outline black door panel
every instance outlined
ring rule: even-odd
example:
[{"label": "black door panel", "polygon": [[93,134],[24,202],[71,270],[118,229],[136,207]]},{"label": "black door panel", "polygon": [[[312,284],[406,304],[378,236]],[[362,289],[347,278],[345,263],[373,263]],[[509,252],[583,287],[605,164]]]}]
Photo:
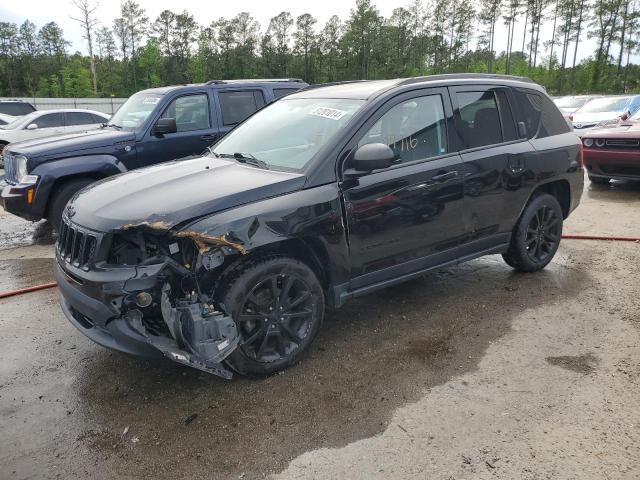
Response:
[{"label": "black door panel", "polygon": [[500,235],[511,232],[521,208],[526,189],[525,180],[536,160],[536,155],[527,139],[518,139],[516,125],[508,99],[510,94],[507,87],[474,85],[461,87],[450,87],[461,155],[465,165],[464,192],[464,223],[469,242],[494,238],[498,241]]},{"label": "black door panel", "polygon": [[[465,239],[462,218],[464,166],[460,155],[446,153],[450,148],[446,135],[451,115],[450,103],[445,89],[424,89],[397,97],[379,110],[377,117],[367,122],[356,137],[358,144],[384,143],[391,147],[399,157],[399,164],[381,171],[365,174],[357,178],[348,178],[342,183],[347,216],[348,237],[351,254],[352,288],[359,288],[373,282],[383,281],[414,265],[418,268],[424,258],[444,252],[450,252]],[[357,148],[357,143],[350,147]]]}]

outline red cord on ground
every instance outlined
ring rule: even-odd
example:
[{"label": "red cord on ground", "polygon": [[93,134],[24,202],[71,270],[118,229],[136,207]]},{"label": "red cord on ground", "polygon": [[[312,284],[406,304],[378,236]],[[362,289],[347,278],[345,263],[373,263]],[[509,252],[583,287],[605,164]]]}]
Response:
[{"label": "red cord on ground", "polygon": [[11,291],[0,292],[0,299],[23,294],[35,291],[47,289],[52,288],[57,286],[57,283],[53,282],[54,283],[50,283],[19,289]]},{"label": "red cord on ground", "polygon": [[566,234],[561,236],[564,239],[592,240],[617,241],[640,242],[640,237],[626,237],[610,236],[588,235],[582,235]]},{"label": "red cord on ground", "polygon": [[[591,240],[618,241],[640,242],[640,237],[627,237],[607,236],[566,234],[561,236],[564,239]],[[7,298],[13,296],[21,295],[27,293],[52,288],[57,286],[56,282],[14,290],[12,291],[0,292],[0,299]]]}]

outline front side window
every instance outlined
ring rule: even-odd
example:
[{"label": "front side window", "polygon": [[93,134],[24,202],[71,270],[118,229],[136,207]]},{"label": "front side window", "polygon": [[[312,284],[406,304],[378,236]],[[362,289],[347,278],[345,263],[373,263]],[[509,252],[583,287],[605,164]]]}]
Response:
[{"label": "front side window", "polygon": [[38,127],[39,129],[44,128],[53,128],[60,127],[64,126],[64,117],[62,113],[54,113],[50,114],[46,114],[42,115],[33,121]]},{"label": "front side window", "polygon": [[208,97],[207,94],[198,94],[179,97],[174,100],[166,109],[161,118],[175,118],[177,128],[177,132],[184,132],[207,129],[210,128],[210,121]]},{"label": "front side window", "polygon": [[430,95],[412,99],[396,105],[383,115],[363,137],[357,146],[374,143],[383,143],[389,146],[398,157],[398,162],[405,163],[425,159],[447,153],[445,116],[441,95]]},{"label": "front side window", "polygon": [[137,93],[130,97],[117,111],[110,120],[109,124],[128,130],[132,130],[136,129],[145,123],[145,122],[155,109],[163,95],[143,93]]},{"label": "front side window", "polygon": [[220,101],[223,123],[226,126],[232,126],[241,122],[265,105],[264,94],[259,90],[247,90],[245,91],[219,91],[218,96]]},{"label": "front side window", "polygon": [[215,155],[232,156],[236,153],[254,157],[266,163],[269,168],[297,171],[302,170],[320,150],[324,146],[332,140],[346,125],[363,104],[364,100],[340,99],[307,99],[285,98],[264,108],[228,134],[216,145],[213,151]]},{"label": "front side window", "polygon": [[87,125],[97,123],[93,115],[88,113],[82,112],[66,112],[66,126],[74,126]]},{"label": "front side window", "polygon": [[458,103],[461,135],[464,143],[465,148],[475,148],[489,145],[500,144],[503,140],[502,129],[496,96],[494,91],[482,91],[478,92],[460,92],[456,93]]}]

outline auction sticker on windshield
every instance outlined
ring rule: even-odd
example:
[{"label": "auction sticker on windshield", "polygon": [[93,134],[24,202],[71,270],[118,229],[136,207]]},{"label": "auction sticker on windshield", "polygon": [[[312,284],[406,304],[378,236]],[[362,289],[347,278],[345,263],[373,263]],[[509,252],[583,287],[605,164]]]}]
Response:
[{"label": "auction sticker on windshield", "polygon": [[348,112],[341,110],[325,107],[318,107],[310,112],[310,115],[318,116],[335,120],[338,120],[348,113]]}]

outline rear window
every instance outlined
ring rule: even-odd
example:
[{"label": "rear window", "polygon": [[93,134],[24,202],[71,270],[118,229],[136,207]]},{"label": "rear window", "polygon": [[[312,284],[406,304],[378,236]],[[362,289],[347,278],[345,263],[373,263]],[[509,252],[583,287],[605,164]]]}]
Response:
[{"label": "rear window", "polygon": [[570,131],[569,125],[556,106],[550,99],[543,95],[528,91],[518,89],[514,89],[514,93],[519,120],[525,123],[527,131],[528,138],[544,138],[550,136],[566,133]]},{"label": "rear window", "polygon": [[493,91],[489,91],[469,92],[465,91],[456,93],[459,110],[460,128],[465,148],[474,148],[501,143],[503,139],[501,123],[496,96]]},{"label": "rear window", "polygon": [[241,122],[265,105],[265,101],[262,91],[258,90],[248,90],[246,91],[220,91],[218,94],[220,100],[222,116],[224,125],[229,126],[235,125]]},{"label": "rear window", "polygon": [[16,116],[21,116],[36,111],[34,107],[28,103],[24,102],[0,102],[0,113]]}]

